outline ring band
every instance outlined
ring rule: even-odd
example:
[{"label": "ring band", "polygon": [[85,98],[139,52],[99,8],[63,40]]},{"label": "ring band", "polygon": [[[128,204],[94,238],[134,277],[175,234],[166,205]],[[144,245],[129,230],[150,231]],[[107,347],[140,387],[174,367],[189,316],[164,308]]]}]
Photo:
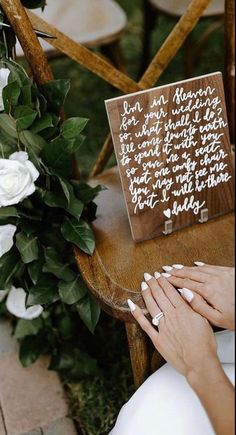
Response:
[{"label": "ring band", "polygon": [[161,312],[158,314],[154,317],[153,316],[152,323],[153,325],[157,327],[159,326],[160,320],[164,317],[164,313],[162,312]]}]

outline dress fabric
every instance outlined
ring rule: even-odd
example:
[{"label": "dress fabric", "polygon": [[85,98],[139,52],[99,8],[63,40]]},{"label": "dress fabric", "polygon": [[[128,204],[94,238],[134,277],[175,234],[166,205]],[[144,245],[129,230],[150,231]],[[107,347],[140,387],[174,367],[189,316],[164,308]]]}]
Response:
[{"label": "dress fabric", "polygon": [[[115,426],[109,435],[213,435],[215,434],[207,415],[197,396],[188,384],[184,377],[180,374],[168,364],[166,364],[149,378],[138,390],[129,401],[122,409],[119,415]],[[224,370],[230,380],[234,385],[234,333],[229,331],[223,331],[215,334],[218,344],[218,354]]]}]

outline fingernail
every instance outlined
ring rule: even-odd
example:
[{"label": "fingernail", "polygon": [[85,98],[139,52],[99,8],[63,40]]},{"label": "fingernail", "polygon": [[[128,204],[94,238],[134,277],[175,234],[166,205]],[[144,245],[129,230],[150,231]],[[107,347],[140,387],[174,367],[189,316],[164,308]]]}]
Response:
[{"label": "fingernail", "polygon": [[153,277],[148,273],[144,273],[144,277],[145,281],[150,281]]},{"label": "fingernail", "polygon": [[174,264],[173,267],[175,269],[180,270],[184,268],[184,265],[178,264]]},{"label": "fingernail", "polygon": [[186,301],[190,303],[191,303],[194,298],[194,294],[189,289],[185,288],[183,288],[182,290],[181,288],[183,296]]},{"label": "fingernail", "polygon": [[164,266],[162,267],[165,272],[171,272],[169,271],[173,270],[173,267],[169,266]]},{"label": "fingernail", "polygon": [[155,278],[158,279],[162,276],[161,275],[159,272],[155,272],[154,275]]},{"label": "fingernail", "polygon": [[170,274],[166,273],[162,273],[161,275],[166,278],[170,278],[172,276]]},{"label": "fingernail", "polygon": [[128,299],[127,302],[131,312],[134,312],[136,310],[136,306],[133,302],[132,300]]},{"label": "fingernail", "polygon": [[205,263],[196,261],[196,262],[193,263],[198,267],[202,267],[206,264]]},{"label": "fingernail", "polygon": [[147,282],[142,282],[141,285],[141,290],[144,291],[145,291],[149,288],[147,284],[145,283]]}]

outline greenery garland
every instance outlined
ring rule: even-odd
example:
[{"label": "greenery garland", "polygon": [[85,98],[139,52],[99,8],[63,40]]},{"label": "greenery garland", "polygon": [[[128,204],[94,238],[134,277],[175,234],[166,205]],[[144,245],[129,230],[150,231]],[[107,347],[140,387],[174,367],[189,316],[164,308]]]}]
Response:
[{"label": "greenery garland", "polygon": [[[72,156],[76,154],[84,140],[82,132],[89,120],[82,118],[71,118],[63,121],[60,116],[70,85],[69,80],[54,80],[38,87],[22,67],[11,59],[9,55],[15,43],[15,37],[12,31],[4,31],[1,36],[0,49],[0,249],[0,313],[11,314],[16,326],[15,335],[20,342],[20,359],[23,365],[27,366],[35,361],[41,353],[51,353],[53,357],[51,367],[78,376],[92,373],[96,368],[96,362],[78,348],[78,343],[74,341],[82,321],[92,333],[99,319],[100,309],[89,293],[77,270],[71,243],[89,255],[93,253],[95,245],[94,236],[88,222],[95,219],[96,207],[94,199],[103,187],[92,188],[84,182],[74,179],[72,171]],[[21,0],[25,7],[45,7],[45,0]],[[5,16],[1,13],[0,20],[3,21]]]}]

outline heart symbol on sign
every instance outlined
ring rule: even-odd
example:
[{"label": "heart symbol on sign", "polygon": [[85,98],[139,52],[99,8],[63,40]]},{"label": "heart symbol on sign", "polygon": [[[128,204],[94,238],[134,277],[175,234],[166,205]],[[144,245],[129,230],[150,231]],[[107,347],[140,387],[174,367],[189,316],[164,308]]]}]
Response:
[{"label": "heart symbol on sign", "polygon": [[164,214],[169,220],[171,216],[171,209],[168,209],[164,211]]}]

